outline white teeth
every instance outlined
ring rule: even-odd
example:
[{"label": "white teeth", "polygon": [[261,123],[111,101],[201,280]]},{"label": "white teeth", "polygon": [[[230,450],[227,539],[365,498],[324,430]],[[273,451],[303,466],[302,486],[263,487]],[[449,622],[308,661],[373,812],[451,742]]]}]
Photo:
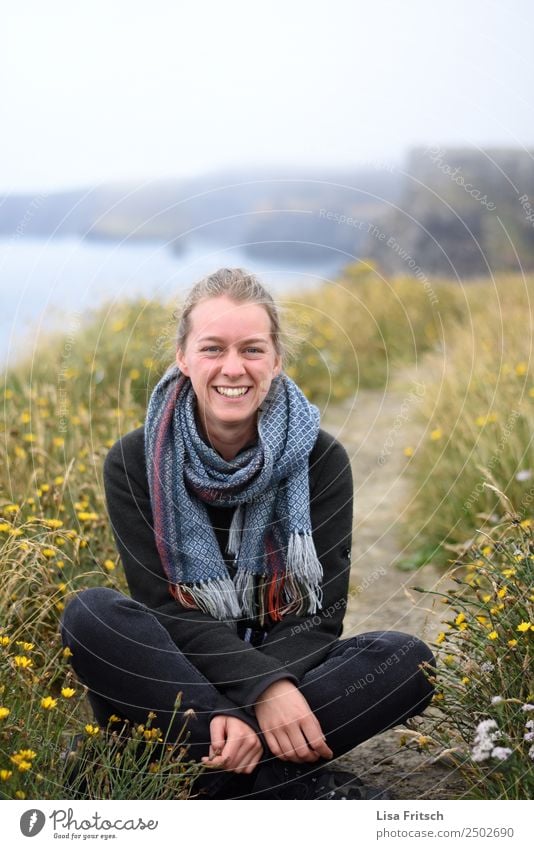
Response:
[{"label": "white teeth", "polygon": [[244,395],[248,391],[248,387],[236,388],[216,387],[217,393],[230,397],[238,397]]}]

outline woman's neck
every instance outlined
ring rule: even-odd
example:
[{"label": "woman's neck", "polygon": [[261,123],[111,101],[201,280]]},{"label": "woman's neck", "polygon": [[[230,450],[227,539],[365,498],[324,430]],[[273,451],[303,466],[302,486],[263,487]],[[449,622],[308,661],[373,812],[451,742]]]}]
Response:
[{"label": "woman's neck", "polygon": [[199,421],[197,415],[197,424],[199,432],[206,442],[223,457],[226,461],[230,461],[247,445],[255,441],[257,436],[257,430],[255,425],[237,423],[228,425],[227,427],[211,428],[207,429],[204,423]]}]

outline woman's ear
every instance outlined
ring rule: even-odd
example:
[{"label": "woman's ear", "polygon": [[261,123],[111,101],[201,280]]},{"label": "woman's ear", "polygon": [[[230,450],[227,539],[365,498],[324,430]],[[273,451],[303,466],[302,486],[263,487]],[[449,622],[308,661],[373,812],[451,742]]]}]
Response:
[{"label": "woman's ear", "polygon": [[178,347],[176,354],[176,361],[177,365],[180,370],[184,375],[188,376],[188,368],[185,360],[183,351]]}]

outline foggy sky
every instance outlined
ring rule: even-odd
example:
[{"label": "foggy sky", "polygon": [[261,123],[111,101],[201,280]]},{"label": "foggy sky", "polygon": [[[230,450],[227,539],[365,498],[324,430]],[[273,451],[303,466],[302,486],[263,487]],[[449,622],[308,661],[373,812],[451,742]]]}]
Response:
[{"label": "foggy sky", "polygon": [[26,0],[3,10],[0,67],[2,98],[2,131],[0,137],[0,191],[47,191],[112,181],[147,180],[258,165],[354,167],[371,159],[399,163],[409,147],[423,144],[534,147],[533,81],[534,77],[534,4],[529,0],[451,0],[446,4],[423,0],[330,0],[323,2],[292,0],[206,2],[95,0],[88,2]]}]

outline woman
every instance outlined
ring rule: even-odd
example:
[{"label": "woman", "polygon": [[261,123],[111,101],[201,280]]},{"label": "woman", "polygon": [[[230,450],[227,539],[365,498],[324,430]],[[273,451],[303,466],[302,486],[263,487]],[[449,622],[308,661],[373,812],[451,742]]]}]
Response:
[{"label": "woman", "polygon": [[[343,446],[319,427],[319,413],[282,369],[283,355],[279,318],[275,304],[258,280],[240,269],[222,269],[196,284],[185,303],[178,328],[176,363],[165,374],[151,395],[145,426],[122,437],[109,452],[103,469],[108,510],[132,598],[109,589],[93,588],[80,593],[66,609],[62,625],[63,641],[73,651],[73,667],[86,686],[97,721],[105,727],[112,713],[144,723],[149,710],[158,714],[154,723],[172,735],[182,726],[184,710],[194,708],[188,724],[190,755],[211,768],[200,778],[203,793],[212,798],[379,798],[351,774],[324,769],[326,764],[370,737],[425,710],[433,691],[420,665],[435,662],[426,644],[401,632],[371,632],[340,641],[348,591],[353,513],[351,465]],[[182,692],[181,711],[170,725],[177,693]]]}]

